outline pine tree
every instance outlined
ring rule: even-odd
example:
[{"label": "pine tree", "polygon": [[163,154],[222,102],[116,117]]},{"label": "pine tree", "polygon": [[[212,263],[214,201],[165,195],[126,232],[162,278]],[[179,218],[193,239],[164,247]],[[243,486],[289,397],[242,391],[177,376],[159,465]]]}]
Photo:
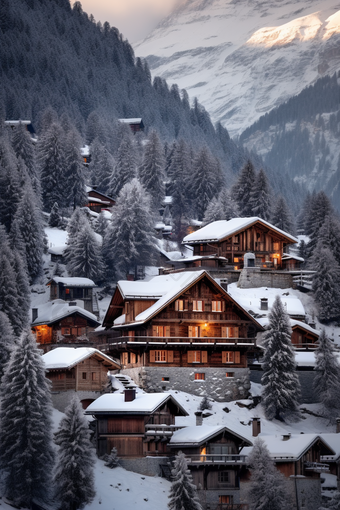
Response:
[{"label": "pine tree", "polygon": [[289,510],[291,507],[289,499],[289,494],[287,484],[284,475],[277,470],[271,458],[267,447],[261,438],[256,438],[251,454],[248,457],[248,464],[250,468],[251,476],[250,480],[251,484],[248,494],[249,510]]},{"label": "pine tree", "polygon": [[139,172],[139,177],[140,181],[143,186],[153,198],[157,204],[164,198],[164,168],[163,149],[160,140],[156,131],[151,131],[148,142],[145,148],[143,163]]},{"label": "pine tree", "polygon": [[52,207],[48,222],[49,226],[53,228],[55,227],[56,228],[60,227],[62,223],[62,218],[60,214],[59,207],[57,202],[55,202]]},{"label": "pine tree", "polygon": [[25,164],[32,182],[37,179],[37,171],[34,144],[30,135],[26,128],[26,126],[20,122],[14,131],[12,138],[12,146],[17,157],[17,158],[21,157]]},{"label": "pine tree", "polygon": [[20,334],[22,330],[22,320],[19,305],[18,289],[16,283],[16,276],[13,265],[13,255],[12,251],[9,247],[8,243],[4,243],[1,245],[0,258],[0,310],[7,315],[16,335]]},{"label": "pine tree", "polygon": [[324,223],[327,216],[334,215],[333,209],[329,199],[323,191],[311,197],[310,214],[306,221],[306,234],[310,236],[310,241],[308,245],[309,252],[312,253],[319,239],[319,232]]},{"label": "pine tree", "polygon": [[273,214],[271,219],[271,223],[283,231],[288,233],[293,234],[295,230],[293,225],[293,221],[292,216],[288,208],[287,204],[285,200],[282,196],[279,196],[277,200],[273,210]]},{"label": "pine tree", "polygon": [[101,281],[103,277],[103,263],[100,246],[96,236],[87,220],[86,220],[82,227],[75,238],[72,244],[68,244],[67,270],[72,277],[83,277],[91,279],[97,283]]},{"label": "pine tree", "polygon": [[116,205],[113,209],[111,223],[108,228],[103,244],[103,255],[106,263],[108,276],[114,273],[117,278],[125,278],[130,270],[136,271],[138,265],[142,266],[154,264],[155,258],[154,229],[149,196],[137,179],[134,179],[123,187],[117,199]]},{"label": "pine tree", "polygon": [[18,344],[14,349],[2,380],[1,393],[0,426],[1,437],[0,448],[0,462],[3,470],[5,495],[17,505],[30,508],[33,502],[43,505],[49,503],[54,459],[54,452],[52,440],[52,423],[51,418],[52,408],[49,382],[45,376],[45,367],[33,336],[29,331],[24,331]]},{"label": "pine tree", "polygon": [[204,214],[208,205],[223,184],[223,181],[218,176],[220,172],[212,155],[205,145],[197,154],[193,162],[192,169],[192,174],[190,177],[190,184],[194,201],[194,208],[199,220],[203,220]]},{"label": "pine tree", "polygon": [[237,180],[232,189],[232,196],[234,196],[240,210],[240,217],[250,217],[254,215],[252,207],[251,196],[252,191],[253,191],[256,179],[256,175],[254,167],[251,161],[249,159],[246,164],[241,171]]},{"label": "pine tree", "polygon": [[329,501],[326,508],[323,507],[318,510],[340,510],[340,492],[338,489],[332,496],[332,497]]},{"label": "pine tree", "polygon": [[11,352],[15,344],[16,340],[13,329],[8,318],[4,313],[0,311],[0,381],[3,375],[5,366],[9,360]]},{"label": "pine tree", "polygon": [[229,189],[223,188],[217,197],[211,200],[205,212],[203,223],[205,225],[210,223],[214,221],[223,220],[229,220],[235,218],[239,216],[239,211],[238,206],[231,196]]},{"label": "pine tree", "polygon": [[131,133],[130,133],[123,138],[118,150],[116,160],[115,170],[112,176],[112,179],[110,185],[110,194],[114,197],[118,196],[119,192],[126,183],[131,181],[132,179],[136,177],[136,167],[137,169],[135,151],[132,140]]},{"label": "pine tree", "polygon": [[315,394],[317,395],[318,399],[322,406],[324,415],[332,422],[334,423],[340,412],[340,396],[339,392],[340,382],[340,366],[336,356],[336,351],[334,345],[326,335],[325,331],[323,329],[319,337],[317,349],[315,351],[315,357],[316,361],[315,368],[315,374],[313,386]]},{"label": "pine tree", "polygon": [[65,411],[65,415],[60,422],[59,428],[55,435],[55,442],[59,447],[57,458],[57,462],[54,479],[56,496],[59,501],[60,507],[64,510],[76,510],[83,507],[91,502],[95,496],[94,475],[95,456],[90,439],[90,433],[87,420],[85,419],[81,405],[77,397],[75,396]]},{"label": "pine tree", "polygon": [[281,299],[278,295],[275,300],[271,311],[269,315],[269,325],[264,335],[264,345],[265,349],[262,366],[263,372],[261,383],[263,387],[262,392],[262,403],[267,419],[271,420],[276,419],[287,421],[295,421],[299,419],[299,415],[298,402],[300,394],[300,385],[296,369],[294,351],[291,342],[291,330],[289,318],[283,307]]},{"label": "pine tree", "polygon": [[318,307],[318,315],[320,322],[326,323],[337,319],[340,315],[340,268],[331,251],[323,246],[322,242],[318,242],[314,251],[310,264],[316,271],[313,277],[313,285],[314,297]]},{"label": "pine tree", "polygon": [[89,170],[91,174],[91,181],[92,185],[95,185],[97,190],[106,194],[110,192],[110,187],[114,172],[114,168],[115,164],[114,159],[105,146],[100,143],[98,139],[96,139],[91,146],[91,152],[92,158],[91,162],[89,166]]},{"label": "pine tree", "polygon": [[337,263],[340,265],[340,222],[337,216],[333,215],[328,215],[324,220],[324,222],[319,231],[318,236],[318,241],[324,248],[328,248],[332,253]]},{"label": "pine tree", "polygon": [[252,210],[252,215],[259,217],[264,220],[269,220],[271,213],[271,199],[272,201],[270,186],[266,175],[263,169],[260,170],[256,177],[255,181],[254,186],[250,194],[250,206]]},{"label": "pine tree", "polygon": [[212,408],[212,405],[207,395],[204,395],[202,399],[198,408],[200,411],[209,410]]},{"label": "pine tree", "polygon": [[115,447],[113,447],[109,455],[106,455],[104,461],[105,459],[105,466],[110,468],[111,470],[119,465],[119,459],[117,453],[117,448]]},{"label": "pine tree", "polygon": [[73,128],[67,133],[65,145],[65,162],[67,170],[66,174],[67,184],[65,183],[67,187],[67,205],[72,206],[74,210],[78,206],[85,206],[87,202],[87,196],[85,182],[85,175],[83,162],[80,151],[81,141],[79,133]]},{"label": "pine tree", "polygon": [[21,186],[20,177],[18,171],[18,162],[12,149],[8,141],[4,136],[0,140],[0,221],[6,228],[7,232],[9,232],[16,211],[21,197]]},{"label": "pine tree", "polygon": [[169,510],[202,510],[197,493],[197,488],[193,483],[192,476],[188,468],[185,454],[180,451],[175,458],[172,471],[172,484],[170,489],[168,507]]}]

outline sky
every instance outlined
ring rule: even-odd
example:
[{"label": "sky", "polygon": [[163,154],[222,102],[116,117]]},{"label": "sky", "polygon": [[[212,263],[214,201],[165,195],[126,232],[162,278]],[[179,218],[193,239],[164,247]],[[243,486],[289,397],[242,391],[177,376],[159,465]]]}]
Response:
[{"label": "sky", "polygon": [[[83,10],[89,14],[93,14],[96,21],[104,22],[109,21],[110,25],[115,27],[132,43],[142,40],[157,24],[163,17],[167,15],[178,0],[81,0]],[[70,0],[73,6],[74,1]]]}]

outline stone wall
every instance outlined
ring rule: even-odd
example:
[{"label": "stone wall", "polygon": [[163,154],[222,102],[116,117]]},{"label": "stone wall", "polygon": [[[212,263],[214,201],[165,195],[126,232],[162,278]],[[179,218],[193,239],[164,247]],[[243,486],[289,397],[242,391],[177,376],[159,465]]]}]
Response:
[{"label": "stone wall", "polygon": [[257,288],[264,287],[279,288],[284,289],[293,287],[293,277],[291,273],[283,271],[262,271],[257,267],[253,268],[244,268],[241,272],[238,282],[238,287],[243,288]]},{"label": "stone wall", "polygon": [[[130,376],[138,386],[148,392],[159,392],[171,389],[187,392],[198,396],[202,396],[206,394],[215,400],[221,402],[247,398],[250,387],[249,368],[234,368],[230,367],[222,368],[200,367],[195,368],[187,367],[167,367],[141,367],[121,370],[121,373]],[[195,380],[195,373],[205,373],[205,380]],[[234,377],[225,377],[228,370],[234,374]]]},{"label": "stone wall", "polygon": [[124,469],[147,476],[162,476],[162,471],[160,466],[169,464],[169,457],[142,457],[144,458],[123,459],[119,459],[119,463]]},{"label": "stone wall", "polygon": [[54,409],[55,408],[61,412],[64,412],[67,407],[71,401],[74,395],[77,395],[80,401],[87,399],[91,399],[95,400],[103,393],[99,391],[80,391],[76,392],[75,390],[67,390],[69,391],[57,392],[52,392],[51,396],[53,405]]}]

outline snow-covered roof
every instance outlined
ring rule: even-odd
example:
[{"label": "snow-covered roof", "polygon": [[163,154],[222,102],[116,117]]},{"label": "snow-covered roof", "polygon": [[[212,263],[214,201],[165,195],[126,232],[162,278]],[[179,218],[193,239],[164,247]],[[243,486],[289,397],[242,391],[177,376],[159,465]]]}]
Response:
[{"label": "snow-covered roof", "polygon": [[182,244],[189,244],[203,242],[217,242],[247,228],[256,223],[259,222],[273,230],[279,234],[284,236],[290,239],[292,243],[297,243],[298,239],[287,233],[279,229],[273,225],[258,217],[250,217],[248,218],[234,218],[230,220],[221,220],[213,222],[188,235],[183,239]]},{"label": "snow-covered roof", "polygon": [[[304,307],[299,298],[291,292],[291,289],[282,289],[266,287],[253,288],[249,289],[244,289],[237,287],[237,283],[228,284],[228,293],[232,296],[234,300],[251,313],[257,315],[266,317],[270,312],[274,303],[276,296],[279,295],[285,309],[289,316],[294,317],[304,317],[306,314]],[[261,310],[261,298],[268,298],[268,310]],[[266,324],[259,320],[263,326]]]},{"label": "snow-covered roof", "polygon": [[286,253],[282,255],[282,260],[296,260],[304,263],[305,259],[296,255],[289,253],[291,254],[286,254]]},{"label": "snow-covered roof", "polygon": [[[299,460],[311,446],[321,438],[319,434],[291,434],[288,440],[283,440],[283,435],[260,435],[261,439],[263,439],[269,451],[271,457],[275,462],[293,461]],[[332,450],[332,449],[328,444],[327,446]]]},{"label": "snow-covered roof", "polygon": [[200,445],[201,443],[206,441],[225,431],[232,434],[236,436],[246,443],[249,446],[253,445],[250,441],[236,432],[224,426],[200,425],[202,426],[189,426],[174,432],[170,440],[170,445],[175,446],[186,445],[191,446]]},{"label": "snow-covered roof", "polygon": [[64,245],[60,246],[52,247],[48,249],[48,253],[55,255],[60,255],[61,257],[64,253],[66,248],[66,245]]},{"label": "snow-covered roof", "polygon": [[142,122],[142,118],[122,118],[118,120],[120,121],[119,122],[130,124],[138,124]]},{"label": "snow-covered roof", "polygon": [[320,436],[324,442],[326,442],[329,447],[334,450],[334,455],[321,456],[321,460],[323,461],[338,460],[340,457],[340,434],[338,433],[324,433],[320,434]]},{"label": "snow-covered roof", "polygon": [[97,317],[80,306],[80,302],[76,301],[77,305],[71,305],[67,302],[60,299],[56,299],[58,300],[51,301],[41,305],[37,308],[38,314],[37,318],[32,322],[32,326],[43,324],[51,324],[63,318],[73,314],[77,313],[94,322],[98,325],[100,324],[97,319]]},{"label": "snow-covered roof", "polygon": [[86,287],[91,288],[96,287],[96,285],[91,279],[79,277],[53,277],[46,285],[50,285],[52,281],[58,284],[59,283],[63,284],[64,286],[71,287]]},{"label": "snow-covered roof", "polygon": [[21,124],[26,125],[30,125],[31,123],[31,121],[29,120],[8,120],[4,121],[5,125],[13,126]]},{"label": "snow-covered roof", "polygon": [[302,329],[315,335],[318,336],[320,335],[320,331],[301,321],[290,319],[291,326],[292,328],[299,327]]},{"label": "snow-covered roof", "polygon": [[99,355],[101,358],[105,359],[107,363],[118,366],[119,368],[119,363],[108,356],[102,353],[98,350],[94,348],[86,347],[75,348],[69,347],[59,347],[52,350],[43,355],[42,358],[45,364],[46,369],[69,369],[88,358],[95,354]]},{"label": "snow-covered roof", "polygon": [[173,396],[168,393],[146,393],[136,392],[135,399],[129,402],[125,402],[125,397],[124,393],[117,394],[115,393],[105,394],[101,396],[87,407],[86,414],[112,413],[133,414],[152,414],[168,400],[172,400],[175,405],[181,410],[181,414],[186,416],[188,414],[182,406],[177,401]]}]

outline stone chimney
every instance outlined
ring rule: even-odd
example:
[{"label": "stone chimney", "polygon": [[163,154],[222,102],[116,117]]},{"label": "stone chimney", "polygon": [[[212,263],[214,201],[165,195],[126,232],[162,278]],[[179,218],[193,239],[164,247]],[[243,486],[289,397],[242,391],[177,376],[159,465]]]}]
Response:
[{"label": "stone chimney", "polygon": [[336,433],[340,433],[340,418],[337,418],[336,421]]},{"label": "stone chimney", "polygon": [[260,309],[266,311],[268,310],[268,298],[260,298]]},{"label": "stone chimney", "polygon": [[135,400],[136,396],[136,390],[134,389],[125,389],[124,392],[124,401],[127,402],[131,402],[131,401]]},{"label": "stone chimney", "polygon": [[203,423],[203,412],[201,411],[197,411],[196,413],[195,411],[196,421],[196,426],[201,426]]},{"label": "stone chimney", "polygon": [[260,418],[254,418],[256,417],[252,418],[252,435],[253,437],[257,437],[261,432],[261,423]]},{"label": "stone chimney", "polygon": [[32,322],[34,322],[38,317],[38,308],[32,308]]}]

